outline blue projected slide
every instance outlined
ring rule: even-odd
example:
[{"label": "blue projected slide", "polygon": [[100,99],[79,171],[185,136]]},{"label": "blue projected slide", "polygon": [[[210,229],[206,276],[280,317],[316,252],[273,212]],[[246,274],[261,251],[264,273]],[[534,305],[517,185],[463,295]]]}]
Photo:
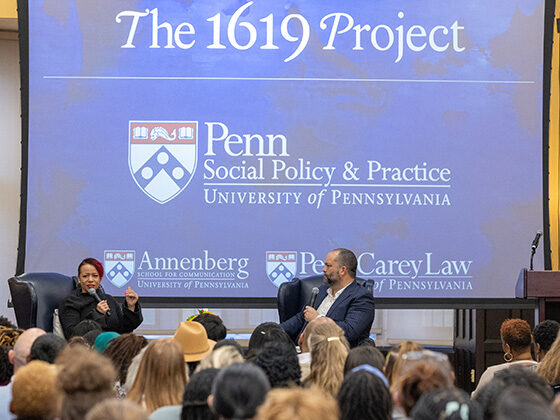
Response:
[{"label": "blue projected slide", "polygon": [[276,296],[279,283],[321,273],[326,252],[342,246],[357,252],[359,276],[375,280],[375,296],[393,298],[513,298],[518,269],[528,264],[529,242],[542,224],[542,89],[544,1],[530,0],[449,2],[444,0],[260,1],[99,0],[95,1],[29,1],[30,97],[26,271],[55,271],[73,275],[81,259],[90,255],[104,261],[106,291],[119,296],[128,285],[145,297],[250,298]]}]

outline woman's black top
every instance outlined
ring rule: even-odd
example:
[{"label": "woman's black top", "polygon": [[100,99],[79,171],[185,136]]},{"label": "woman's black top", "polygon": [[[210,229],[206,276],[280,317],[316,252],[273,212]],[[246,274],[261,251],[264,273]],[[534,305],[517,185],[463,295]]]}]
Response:
[{"label": "woman's black top", "polygon": [[64,334],[67,339],[71,337],[73,328],[80,322],[86,319],[94,320],[101,325],[102,330],[107,331],[114,331],[118,333],[127,333],[131,332],[140,325],[143,319],[140,305],[137,301],[134,311],[130,311],[126,305],[126,301],[119,305],[112,296],[105,294],[99,290],[97,292],[101,300],[106,300],[110,309],[111,316],[105,315],[96,310],[98,302],[94,297],[78,288],[72,292],[72,294],[64,299],[59,307],[59,316]]}]

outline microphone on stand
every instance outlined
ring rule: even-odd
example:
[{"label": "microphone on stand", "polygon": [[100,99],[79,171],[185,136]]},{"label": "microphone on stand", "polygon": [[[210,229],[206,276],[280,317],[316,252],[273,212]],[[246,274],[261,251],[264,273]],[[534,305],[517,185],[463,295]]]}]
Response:
[{"label": "microphone on stand", "polygon": [[[90,288],[89,290],[88,288],[88,294],[94,297],[98,303],[102,301],[102,300],[99,296],[94,288]],[[109,309],[106,313],[106,315],[110,317],[111,315],[111,313]]]},{"label": "microphone on stand", "polygon": [[319,289],[316,287],[315,286],[312,290],[312,292],[309,303],[308,307],[309,306],[314,307],[318,293],[319,293]]},{"label": "microphone on stand", "polygon": [[542,230],[538,230],[532,243],[531,248],[530,268],[531,272],[533,269],[533,258],[534,256],[539,243],[540,238],[543,234]]}]

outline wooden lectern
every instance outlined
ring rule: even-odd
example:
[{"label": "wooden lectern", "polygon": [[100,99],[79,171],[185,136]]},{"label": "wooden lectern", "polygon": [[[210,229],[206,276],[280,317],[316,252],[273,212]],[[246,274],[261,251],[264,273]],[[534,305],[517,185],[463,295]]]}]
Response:
[{"label": "wooden lectern", "polygon": [[560,271],[532,271],[525,268],[520,272],[516,286],[516,298],[536,298],[539,316],[538,323],[546,319],[551,319],[560,321]]}]

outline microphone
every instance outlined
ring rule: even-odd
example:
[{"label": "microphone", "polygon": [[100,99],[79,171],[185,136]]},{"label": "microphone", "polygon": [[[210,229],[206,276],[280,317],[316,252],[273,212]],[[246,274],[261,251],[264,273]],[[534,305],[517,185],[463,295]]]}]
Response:
[{"label": "microphone", "polygon": [[[89,288],[88,290],[88,294],[94,297],[98,303],[102,301],[102,300],[99,296],[94,288]],[[111,315],[111,313],[109,309],[106,313],[106,315],[110,317]]]},{"label": "microphone", "polygon": [[309,306],[314,307],[315,302],[318,294],[319,292],[319,288],[315,287],[312,289],[312,293],[310,299],[308,307]]},{"label": "microphone", "polygon": [[540,230],[539,229],[536,233],[536,235],[532,243],[532,247],[531,247],[534,252],[537,249],[539,242],[541,235],[542,237],[543,232]]}]

